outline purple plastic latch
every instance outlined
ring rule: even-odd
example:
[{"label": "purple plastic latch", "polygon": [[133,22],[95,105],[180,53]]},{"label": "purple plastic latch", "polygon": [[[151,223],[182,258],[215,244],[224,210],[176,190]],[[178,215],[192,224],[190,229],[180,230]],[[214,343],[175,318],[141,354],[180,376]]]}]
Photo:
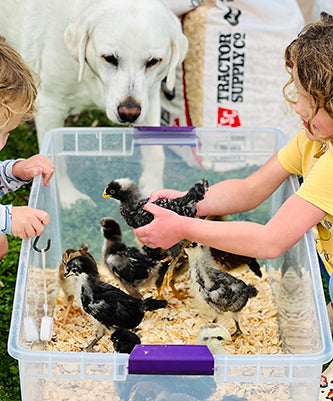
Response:
[{"label": "purple plastic latch", "polygon": [[146,132],[166,132],[164,131],[171,132],[190,132],[194,130],[196,128],[193,126],[138,126],[137,125],[136,130]]},{"label": "purple plastic latch", "polygon": [[164,145],[168,146],[175,145],[182,146],[180,145],[185,145],[193,147],[197,147],[198,139],[196,132],[195,127],[191,126],[178,127],[170,126],[140,126],[135,128],[134,135],[134,146],[153,145]]},{"label": "purple plastic latch", "polygon": [[173,375],[214,375],[214,358],[206,345],[176,345],[172,344],[162,345],[145,345],[141,344],[135,346],[130,355],[128,368],[129,374]]}]

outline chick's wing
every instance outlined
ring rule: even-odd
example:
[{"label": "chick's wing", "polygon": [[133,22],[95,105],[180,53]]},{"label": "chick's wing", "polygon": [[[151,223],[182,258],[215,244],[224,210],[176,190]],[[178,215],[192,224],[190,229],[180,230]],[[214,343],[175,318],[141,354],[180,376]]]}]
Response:
[{"label": "chick's wing", "polygon": [[230,274],[216,269],[213,269],[208,272],[209,280],[205,280],[205,285],[200,285],[200,290],[210,304],[220,310],[237,312],[241,310],[245,305],[250,297],[256,296],[257,290],[252,286],[247,284],[243,281],[234,277]]},{"label": "chick's wing", "polygon": [[109,328],[113,326],[128,328],[134,328],[140,323],[144,315],[140,310],[139,307],[141,301],[127,294],[121,290],[108,284],[103,282],[94,291],[93,297],[82,287],[81,300],[83,305],[87,312],[93,316],[97,320]]}]

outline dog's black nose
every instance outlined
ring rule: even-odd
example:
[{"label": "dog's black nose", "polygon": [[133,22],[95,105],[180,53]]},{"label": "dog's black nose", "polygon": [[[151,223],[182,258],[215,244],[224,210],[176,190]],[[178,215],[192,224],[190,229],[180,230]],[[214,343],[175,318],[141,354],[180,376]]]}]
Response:
[{"label": "dog's black nose", "polygon": [[118,113],[120,120],[124,123],[129,122],[127,123],[132,123],[140,116],[141,112],[141,106],[132,98],[127,98],[123,103],[119,104],[118,109]]}]

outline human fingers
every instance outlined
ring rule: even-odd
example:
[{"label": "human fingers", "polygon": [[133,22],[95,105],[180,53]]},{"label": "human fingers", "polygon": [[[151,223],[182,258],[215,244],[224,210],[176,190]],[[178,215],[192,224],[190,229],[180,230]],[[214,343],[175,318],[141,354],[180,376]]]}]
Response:
[{"label": "human fingers", "polygon": [[149,201],[150,202],[154,202],[161,198],[165,198],[164,193],[164,191],[162,190],[156,190],[158,191],[153,191],[150,196]]},{"label": "human fingers", "polygon": [[149,202],[155,202],[159,199],[166,199],[164,198],[171,199],[175,199],[175,198],[183,196],[186,192],[180,192],[175,190],[169,189],[163,189],[161,190],[157,190],[152,192],[149,199]]},{"label": "human fingers", "polygon": [[28,181],[41,174],[43,175],[43,185],[47,186],[54,172],[54,165],[52,161],[48,158],[42,155],[37,154],[33,156],[28,159],[24,160],[18,160],[13,166],[13,174],[17,177],[25,181]]},{"label": "human fingers", "polygon": [[144,210],[147,211],[155,216],[156,215],[160,212],[165,210],[167,210],[161,207],[156,205],[156,204],[149,202],[143,206]]},{"label": "human fingers", "polygon": [[142,244],[147,244],[148,240],[147,233],[147,224],[146,226],[138,227],[140,228],[133,229],[133,233]]},{"label": "human fingers", "polygon": [[49,223],[49,217],[48,213],[42,210],[37,209],[33,209],[32,214],[33,212],[33,216],[31,220],[26,224],[24,228],[25,238],[30,238],[32,237],[41,235],[44,231],[45,227],[45,225]]},{"label": "human fingers", "polygon": [[45,225],[49,224],[50,220],[49,214],[45,211],[40,209],[34,209],[34,211],[35,215],[40,222],[44,225]]},{"label": "human fingers", "polygon": [[36,155],[36,160],[37,165],[36,167],[41,169],[37,175],[42,174],[44,186],[48,186],[50,180],[53,175],[55,167],[53,162],[48,158],[42,155]]},{"label": "human fingers", "polygon": [[54,166],[52,163],[52,165],[45,169],[43,169],[43,182],[44,186],[48,186],[51,179],[54,173]]}]

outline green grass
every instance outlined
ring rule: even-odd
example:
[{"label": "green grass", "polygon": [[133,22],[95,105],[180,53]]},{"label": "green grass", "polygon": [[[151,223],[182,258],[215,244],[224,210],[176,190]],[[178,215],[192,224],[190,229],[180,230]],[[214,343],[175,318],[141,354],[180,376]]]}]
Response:
[{"label": "green grass", "polygon": [[[20,391],[18,362],[9,356],[7,352],[7,345],[14,294],[16,278],[21,242],[19,238],[12,236],[8,236],[9,247],[9,251],[5,257],[0,261],[0,355],[1,359],[0,368],[0,401],[20,401]],[[0,160],[23,158],[27,158],[38,152],[37,137],[35,128],[33,123],[28,123],[22,125],[12,132],[5,147],[0,153]],[[82,113],[79,118],[76,116],[71,117],[66,121],[66,125],[71,126],[104,126],[111,125],[103,112],[95,110]],[[6,195],[0,199],[0,204],[12,204],[16,206],[26,205],[28,202],[31,184],[22,187],[17,191]]]},{"label": "green grass", "polygon": [[[20,390],[18,364],[17,361],[10,357],[7,352],[7,344],[14,293],[21,241],[18,237],[8,236],[9,250],[7,254],[0,262],[0,355],[1,359],[0,370],[0,399],[3,401],[13,401],[20,400]],[[0,152],[1,160],[14,159],[21,157],[26,158],[38,152],[36,133],[33,124],[25,124],[12,132],[4,149]],[[18,191],[9,194],[0,199],[0,203],[5,204],[11,204],[18,206],[27,205],[31,184],[21,187]]]}]

